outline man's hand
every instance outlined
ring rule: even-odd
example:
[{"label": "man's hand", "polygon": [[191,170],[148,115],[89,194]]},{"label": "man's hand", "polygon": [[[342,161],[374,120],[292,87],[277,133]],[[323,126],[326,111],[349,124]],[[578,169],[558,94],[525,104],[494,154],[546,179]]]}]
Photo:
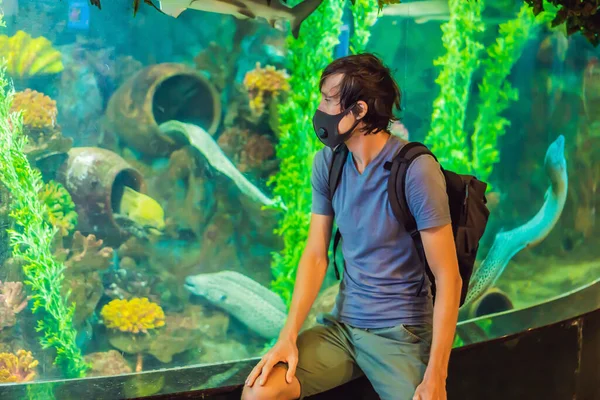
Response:
[{"label": "man's hand", "polygon": [[288,369],[286,376],[286,380],[288,384],[292,383],[294,377],[298,359],[298,349],[295,340],[285,337],[280,337],[276,344],[264,355],[259,363],[252,370],[245,383],[249,387],[253,386],[257,378],[260,385],[264,385],[267,381],[267,379],[274,366],[281,362],[287,363]]},{"label": "man's hand", "polygon": [[426,374],[421,384],[417,388],[413,397],[412,400],[447,400],[446,387],[446,381],[441,375],[437,376],[427,376]]}]

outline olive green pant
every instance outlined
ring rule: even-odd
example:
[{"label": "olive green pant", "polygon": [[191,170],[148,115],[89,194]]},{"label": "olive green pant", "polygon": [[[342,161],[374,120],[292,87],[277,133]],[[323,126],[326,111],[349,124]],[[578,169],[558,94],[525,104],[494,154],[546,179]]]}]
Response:
[{"label": "olive green pant", "polygon": [[363,375],[367,377],[382,400],[411,400],[417,387],[422,381],[429,358],[432,336],[432,325],[399,325],[387,328],[369,329],[355,328],[334,319],[331,315],[321,314],[317,319],[319,324],[301,333],[297,340],[299,356],[296,374],[301,386],[301,399],[333,388]]}]

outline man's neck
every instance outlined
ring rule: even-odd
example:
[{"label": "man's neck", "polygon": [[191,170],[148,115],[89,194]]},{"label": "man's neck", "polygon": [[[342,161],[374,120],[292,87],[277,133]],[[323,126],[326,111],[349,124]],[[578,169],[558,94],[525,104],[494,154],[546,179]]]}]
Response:
[{"label": "man's neck", "polygon": [[366,135],[362,132],[356,132],[346,143],[347,147],[352,153],[354,161],[359,172],[362,173],[371,161],[381,152],[390,136],[389,132],[383,131],[379,131],[378,133]]}]

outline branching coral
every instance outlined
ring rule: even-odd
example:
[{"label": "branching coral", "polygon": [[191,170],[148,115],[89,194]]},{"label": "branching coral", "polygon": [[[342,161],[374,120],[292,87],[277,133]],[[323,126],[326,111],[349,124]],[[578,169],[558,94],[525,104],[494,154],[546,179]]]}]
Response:
[{"label": "branching coral", "polygon": [[56,125],[56,120],[58,112],[56,101],[47,96],[42,93],[29,89],[25,89],[27,90],[15,93],[11,109],[12,113],[21,111],[23,116],[23,126],[26,131],[40,131],[53,129]]},{"label": "branching coral", "polygon": [[0,282],[0,331],[4,328],[12,326],[16,323],[16,315],[22,311],[27,305],[29,299],[22,290],[23,286],[21,282]]},{"label": "branching coral", "polygon": [[28,382],[33,380],[36,374],[35,369],[39,363],[36,359],[34,359],[30,351],[18,350],[16,354],[8,353],[0,353],[0,383]]},{"label": "branching coral", "polygon": [[56,352],[55,363],[63,367],[67,377],[83,377],[87,367],[79,350],[76,345],[76,332],[71,325],[75,306],[67,307],[66,301],[60,293],[63,279],[64,265],[56,260],[52,253],[52,243],[57,230],[45,218],[45,206],[39,199],[38,193],[42,190],[43,186],[41,173],[31,167],[23,149],[28,139],[23,135],[21,114],[10,112],[15,89],[10,87],[5,77],[5,68],[0,70],[0,165],[0,181],[11,191],[10,215],[17,227],[8,231],[14,257],[24,262],[23,270],[27,279],[25,283],[30,286],[33,294],[33,312],[40,314],[37,329],[45,334],[41,339],[43,348],[54,348]]},{"label": "branching coral", "polygon": [[78,216],[75,210],[75,206],[69,193],[59,182],[51,181],[44,185],[39,194],[40,201],[46,206],[46,215],[52,225],[58,229],[59,235],[66,236],[71,233],[77,224]]},{"label": "branching coral", "polygon": [[255,69],[247,73],[244,79],[244,87],[248,90],[250,98],[250,107],[252,112],[261,116],[265,109],[266,104],[277,97],[281,93],[289,91],[290,87],[288,81],[289,77],[285,71],[277,70],[272,66],[267,66],[262,68],[258,62]]},{"label": "branching coral", "polygon": [[52,99],[48,96],[34,90],[26,89],[27,90],[15,93],[11,109],[12,112],[22,111],[24,128],[25,130],[45,130],[54,128],[56,125],[56,120],[58,112],[56,101]]},{"label": "branching coral", "polygon": [[20,30],[13,36],[0,35],[0,57],[6,58],[6,64],[7,72],[11,77],[24,79],[38,75],[53,74],[61,72],[64,68],[61,59],[61,53],[52,47],[52,43],[44,37],[32,38],[32,36]]},{"label": "branching coral", "polygon": [[72,146],[73,142],[72,138],[63,137],[56,120],[58,114],[56,101],[45,95],[36,91],[26,89],[25,91],[15,93],[11,108],[11,112],[20,112],[23,118],[23,130],[28,139],[24,149],[30,162],[35,166],[36,162],[50,155],[64,154],[64,158]]},{"label": "branching coral", "polygon": [[77,230],[73,236],[73,240],[70,249],[62,249],[56,252],[57,259],[61,260],[69,270],[80,272],[93,271],[101,271],[107,269],[110,264],[113,251],[112,247],[103,247],[103,240],[97,238],[92,234],[85,236]]},{"label": "branching coral", "polygon": [[116,329],[122,332],[141,333],[148,333],[148,329],[154,329],[165,325],[165,316],[163,310],[158,304],[150,302],[147,298],[133,298],[129,300],[114,299],[102,308],[101,315],[107,328]]},{"label": "branching coral", "polygon": [[[279,142],[275,152],[281,161],[279,172],[271,177],[268,184],[275,184],[274,194],[280,197],[288,209],[280,221],[275,233],[283,237],[284,247],[281,252],[273,254],[272,269],[274,280],[271,287],[277,293],[289,304],[293,289],[295,274],[307,236],[310,216],[311,191],[310,174],[315,153],[322,146],[313,133],[311,118],[319,98],[319,83],[320,72],[332,59],[333,48],[337,44],[341,26],[343,1],[335,0],[326,0],[304,23],[300,38],[296,40],[292,37],[288,37],[289,55],[290,91],[286,101],[279,105]],[[300,1],[290,1],[290,6],[297,5]]]}]

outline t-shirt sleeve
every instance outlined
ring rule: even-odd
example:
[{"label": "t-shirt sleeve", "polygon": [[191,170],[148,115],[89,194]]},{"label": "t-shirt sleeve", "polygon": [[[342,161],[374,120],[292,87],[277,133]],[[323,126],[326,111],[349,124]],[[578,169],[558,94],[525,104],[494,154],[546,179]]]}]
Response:
[{"label": "t-shirt sleeve", "polygon": [[442,226],[451,223],[450,213],[446,188],[446,182],[442,171],[437,161],[431,155],[423,155],[415,159],[408,168],[406,177],[405,190],[407,202],[410,210],[416,221],[418,230]]},{"label": "t-shirt sleeve", "polygon": [[311,176],[312,196],[312,204],[311,209],[312,213],[322,215],[333,215],[334,213],[331,201],[328,196],[329,189],[328,184],[328,165],[323,151],[320,151],[314,156]]}]

